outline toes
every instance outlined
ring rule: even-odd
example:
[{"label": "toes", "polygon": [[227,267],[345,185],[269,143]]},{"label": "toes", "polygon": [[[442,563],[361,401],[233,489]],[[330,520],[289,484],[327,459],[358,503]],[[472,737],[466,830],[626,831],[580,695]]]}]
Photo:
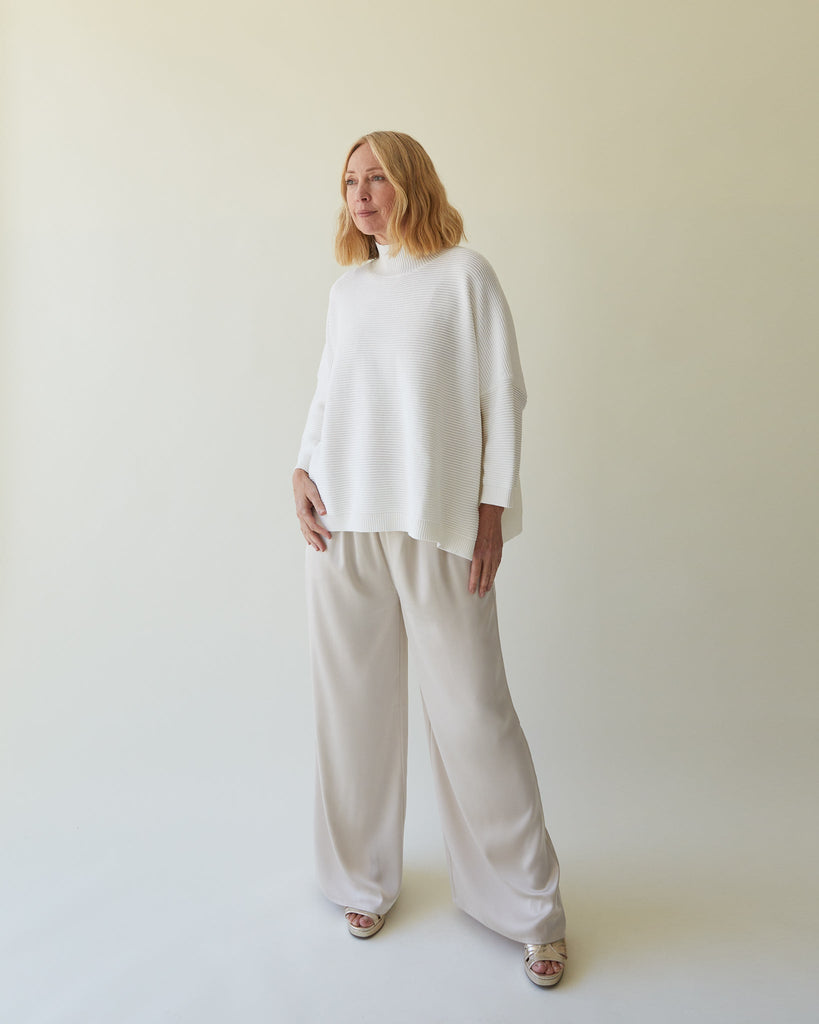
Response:
[{"label": "toes", "polygon": [[369,928],[373,926],[374,922],[369,916],[353,913],[349,913],[345,916],[353,927],[364,928]]},{"label": "toes", "polygon": [[562,970],[562,964],[555,961],[536,961],[532,966],[533,972],[541,975],[545,975],[549,976],[557,974]]}]

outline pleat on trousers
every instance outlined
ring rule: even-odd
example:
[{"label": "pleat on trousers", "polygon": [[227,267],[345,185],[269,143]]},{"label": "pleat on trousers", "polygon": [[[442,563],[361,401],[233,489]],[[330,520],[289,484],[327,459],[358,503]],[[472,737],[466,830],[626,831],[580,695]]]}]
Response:
[{"label": "pleat on trousers", "polygon": [[559,865],[544,822],[541,799],[530,751],[509,693],[500,646],[494,589],[482,598],[468,593],[469,561],[400,532],[376,533],[339,532],[329,541],[326,553],[307,548],[307,593],[317,741],[315,834],[318,881],[331,902],[384,915],[397,899],[401,884],[406,796],[408,646],[416,662],[454,903],[491,929],[516,941],[546,943],[565,936],[565,919],[559,891]]}]

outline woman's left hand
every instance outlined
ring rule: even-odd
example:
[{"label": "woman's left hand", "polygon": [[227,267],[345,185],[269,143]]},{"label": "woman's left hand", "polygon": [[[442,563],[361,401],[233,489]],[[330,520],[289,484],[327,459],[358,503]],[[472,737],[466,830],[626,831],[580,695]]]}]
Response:
[{"label": "woman's left hand", "polygon": [[491,589],[502,558],[503,539],[501,525],[503,507],[481,503],[479,507],[479,526],[471,564],[468,587],[470,594],[478,593],[481,598]]}]

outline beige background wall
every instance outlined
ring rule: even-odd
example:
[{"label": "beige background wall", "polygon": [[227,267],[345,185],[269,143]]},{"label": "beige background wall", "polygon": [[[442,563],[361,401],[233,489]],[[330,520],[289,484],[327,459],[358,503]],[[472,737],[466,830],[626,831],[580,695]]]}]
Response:
[{"label": "beige background wall", "polygon": [[[26,968],[5,991],[16,1021],[160,1020],[177,992],[180,1020],[263,1020],[266,990],[254,1002],[234,954],[196,947],[206,914],[272,919],[277,884],[309,885],[311,734],[301,583],[302,544],[291,509],[289,479],[322,342],[340,157],[362,130],[409,130],[427,146],[468,226],[469,242],[494,263],[514,311],[529,391],[524,454],[525,536],[508,546],[499,587],[511,684],[533,748],[578,925],[602,926],[582,893],[638,877],[696,902],[702,881],[753,889],[772,856],[795,889],[755,915],[788,937],[806,925],[804,850],[814,848],[811,740],[817,720],[817,261],[816,6],[809,0],[556,2],[270,3],[13,0],[5,5],[2,95],[2,651],[2,798],[10,949]],[[415,731],[408,850],[440,856],[419,732]],[[148,996],[136,982],[137,967],[165,980]],[[168,965],[157,930],[186,950]],[[200,987],[224,971],[223,1002]],[[37,988],[35,964],[53,973],[48,996]],[[723,923],[739,912],[740,894],[719,910]]]}]

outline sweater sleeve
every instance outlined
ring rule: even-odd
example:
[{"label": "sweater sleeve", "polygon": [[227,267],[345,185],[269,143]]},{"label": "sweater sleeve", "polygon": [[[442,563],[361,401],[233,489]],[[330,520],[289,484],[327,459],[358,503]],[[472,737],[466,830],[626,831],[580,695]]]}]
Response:
[{"label": "sweater sleeve", "polygon": [[325,343],[319,366],[316,387],[309,409],[297,460],[296,468],[300,468],[309,473],[311,459],[315,448],[321,438],[325,406],[333,360],[333,328],[334,320],[332,292],[328,311]]},{"label": "sweater sleeve", "polygon": [[514,504],[519,481],[522,431],[522,416],[526,401],[526,393],[513,322],[507,301],[492,268],[484,261],[475,282],[473,294],[473,311],[478,350],[483,445],[480,502],[508,508]]}]

